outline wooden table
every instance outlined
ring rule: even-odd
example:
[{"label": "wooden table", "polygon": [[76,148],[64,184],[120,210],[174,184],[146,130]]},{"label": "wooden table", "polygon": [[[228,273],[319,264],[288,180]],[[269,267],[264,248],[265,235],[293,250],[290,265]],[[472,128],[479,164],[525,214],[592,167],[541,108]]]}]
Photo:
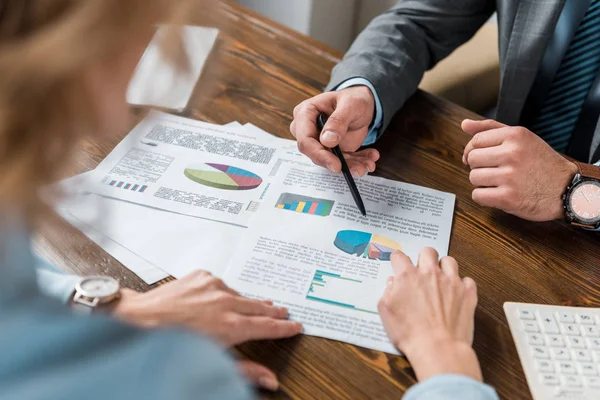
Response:
[{"label": "wooden table", "polygon": [[[503,399],[531,399],[502,308],[503,302],[511,301],[588,306],[600,306],[600,248],[597,235],[572,228],[561,222],[531,223],[478,205],[472,201],[467,169],[461,162],[462,151],[469,138],[458,127],[462,118],[478,116],[453,104],[424,93],[417,93],[397,116],[378,145],[383,157],[375,175],[455,193],[457,200],[449,253],[458,260],[462,274],[475,278],[479,291],[479,305],[476,315],[475,348],[480,358],[485,380],[496,388]],[[249,122],[277,135],[288,138],[293,106],[322,91],[334,64],[340,60],[341,53],[257,15],[233,3],[205,1],[190,16],[190,23],[220,28],[220,34],[188,109],[182,115],[221,124],[232,121]],[[301,336],[289,340],[245,344],[238,349],[244,356],[263,363],[278,372],[283,387],[277,394],[263,394],[269,398],[319,399],[399,399],[404,391],[415,382],[411,369],[404,358],[315,337]],[[148,290],[148,286],[64,221],[56,218],[41,227],[36,246],[56,265],[80,274],[106,274],[120,279],[123,285],[139,290]],[[94,168],[118,142],[84,143],[78,159],[69,172],[73,174]],[[214,3],[208,11],[204,3]]]}]

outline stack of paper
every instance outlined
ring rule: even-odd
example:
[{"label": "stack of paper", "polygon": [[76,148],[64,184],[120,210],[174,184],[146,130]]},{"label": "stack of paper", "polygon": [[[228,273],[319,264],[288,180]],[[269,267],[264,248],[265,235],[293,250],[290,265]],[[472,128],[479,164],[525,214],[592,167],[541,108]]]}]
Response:
[{"label": "stack of paper", "polygon": [[[170,275],[179,278],[199,269],[209,271],[217,276],[222,276],[234,249],[246,230],[245,226],[218,222],[167,211],[149,206],[91,192],[86,183],[98,169],[68,179],[60,183],[60,190],[67,195],[56,208],[60,215],[83,232],[89,238],[147,283],[152,284],[165,278]],[[172,124],[179,122],[197,124],[201,132],[216,129],[238,135],[245,139],[249,137],[269,141],[277,141],[281,140],[250,124],[242,125],[236,121],[221,127],[215,125],[193,121],[161,113],[155,113],[139,125],[134,132],[144,132],[139,129],[149,123],[153,126]],[[113,156],[121,151],[130,152],[130,148],[123,150],[133,140],[130,134],[111,154]],[[131,185],[125,190],[126,184],[121,185],[122,191],[129,190],[134,193],[139,193],[145,185],[140,183],[133,191],[135,185]],[[216,251],[223,243],[230,243],[227,251]],[[119,182],[115,182],[111,190],[119,189]],[[289,141],[288,146],[294,146],[294,141]],[[107,159],[99,167],[106,166]]]},{"label": "stack of paper", "polygon": [[315,166],[296,150],[295,142],[277,138],[249,124],[220,126],[157,112],[148,116],[123,140],[95,170],[59,183],[61,188],[70,195],[56,207],[61,215],[145,281],[151,283],[170,275],[180,278],[196,270],[208,270],[245,295],[257,298],[268,298],[290,309],[290,318],[303,322],[306,334],[340,340],[378,350],[396,352],[383,332],[376,305],[392,272],[390,258],[393,251],[402,250],[415,261],[421,248],[427,245],[436,248],[441,255],[447,255],[455,195],[371,176],[356,179],[367,209],[367,217],[361,217],[343,178]]}]

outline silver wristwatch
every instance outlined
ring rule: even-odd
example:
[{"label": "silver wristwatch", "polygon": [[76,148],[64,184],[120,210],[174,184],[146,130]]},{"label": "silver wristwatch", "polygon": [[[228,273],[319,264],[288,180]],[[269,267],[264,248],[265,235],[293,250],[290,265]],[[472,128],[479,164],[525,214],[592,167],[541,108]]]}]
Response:
[{"label": "silver wristwatch", "polygon": [[79,312],[89,314],[95,309],[103,305],[106,305],[118,299],[120,291],[120,286],[118,281],[110,277],[102,276],[90,276],[83,279],[77,283],[72,301],[73,308]]}]

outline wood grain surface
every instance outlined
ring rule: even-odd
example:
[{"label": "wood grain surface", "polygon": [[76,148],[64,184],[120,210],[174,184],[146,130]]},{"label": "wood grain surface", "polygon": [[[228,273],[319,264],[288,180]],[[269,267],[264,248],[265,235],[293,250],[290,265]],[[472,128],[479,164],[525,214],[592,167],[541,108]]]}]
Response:
[{"label": "wood grain surface", "polygon": [[[455,193],[457,200],[449,253],[458,260],[462,274],[473,278],[478,284],[479,304],[476,316],[475,348],[480,358],[485,381],[496,388],[502,399],[531,399],[502,308],[504,301],[511,301],[586,306],[600,306],[600,248],[597,235],[570,227],[563,222],[531,223],[478,205],[471,200],[472,187],[468,179],[468,170],[461,162],[462,151],[469,138],[460,129],[461,119],[478,116],[442,99],[420,92],[413,96],[394,120],[377,147],[383,155],[375,175]],[[197,2],[189,23],[220,28],[219,36],[187,110],[179,115],[221,124],[236,120],[242,123],[250,122],[273,134],[288,138],[293,106],[322,91],[328,80],[331,68],[341,57],[340,53],[316,41],[268,20],[233,3],[207,0]],[[260,393],[267,398],[288,399],[398,399],[416,381],[406,359],[339,342],[307,336],[300,336],[289,340],[251,343],[238,347],[240,353],[277,371],[281,380],[281,390],[274,394]],[[51,261],[63,269],[84,275],[100,273],[118,278],[123,285],[140,291],[149,290],[148,286],[65,221],[55,216],[40,227],[35,246]],[[104,158],[125,134],[118,138],[99,143],[85,142],[68,171],[70,175],[92,169]]]}]

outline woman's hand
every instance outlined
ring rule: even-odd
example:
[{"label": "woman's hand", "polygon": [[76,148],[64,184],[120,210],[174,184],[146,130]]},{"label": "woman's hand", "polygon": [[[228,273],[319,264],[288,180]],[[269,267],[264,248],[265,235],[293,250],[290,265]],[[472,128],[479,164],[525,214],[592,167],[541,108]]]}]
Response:
[{"label": "woman's hand", "polygon": [[134,324],[147,328],[173,326],[179,327],[210,336],[225,346],[229,347],[248,341],[266,339],[278,339],[293,336],[301,332],[302,324],[287,320],[287,309],[273,306],[272,302],[255,300],[244,297],[228,287],[219,279],[204,271],[197,271],[182,279],[170,282],[155,289],[142,294],[129,290],[123,290],[121,299],[115,307],[113,314],[117,317]]},{"label": "woman's hand", "polygon": [[438,261],[439,254],[432,248],[424,248],[420,254],[416,269],[408,256],[401,252],[394,252],[391,260],[395,276],[389,278],[387,287],[378,308],[385,329],[392,343],[409,359],[418,379],[423,380],[438,374],[461,374],[481,381],[482,377],[478,359],[472,347],[474,328],[474,313],[477,303],[477,294],[475,282],[469,278],[460,279],[458,272],[458,265],[452,257],[445,257]]},{"label": "woman's hand", "polygon": [[[139,293],[125,288],[121,292],[122,296],[113,309],[113,316],[144,328],[165,327],[178,327],[210,336],[227,347],[253,340],[286,338],[296,335],[302,331],[302,324],[285,319],[288,315],[287,309],[273,306],[273,302],[255,300],[244,297],[228,287],[219,279],[204,271],[197,271],[182,279],[170,282],[145,293]],[[269,390],[277,390],[279,385],[275,374],[267,368],[251,361],[238,361],[238,369],[251,383]]]}]

